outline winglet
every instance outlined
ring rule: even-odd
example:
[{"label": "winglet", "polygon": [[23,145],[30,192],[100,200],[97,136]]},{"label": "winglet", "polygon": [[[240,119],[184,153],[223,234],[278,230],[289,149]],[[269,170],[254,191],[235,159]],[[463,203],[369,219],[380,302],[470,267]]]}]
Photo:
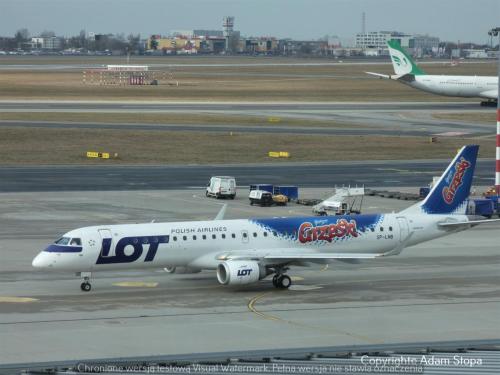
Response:
[{"label": "winglet", "polygon": [[226,212],[227,204],[224,204],[214,219],[215,220],[223,220]]}]

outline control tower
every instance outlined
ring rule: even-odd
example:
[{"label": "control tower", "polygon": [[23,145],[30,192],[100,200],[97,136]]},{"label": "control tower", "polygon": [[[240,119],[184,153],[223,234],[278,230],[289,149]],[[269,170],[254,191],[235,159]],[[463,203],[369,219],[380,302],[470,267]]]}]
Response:
[{"label": "control tower", "polygon": [[230,49],[230,40],[234,30],[234,17],[232,16],[226,16],[224,17],[223,18],[223,35],[225,38],[225,50],[227,53]]}]

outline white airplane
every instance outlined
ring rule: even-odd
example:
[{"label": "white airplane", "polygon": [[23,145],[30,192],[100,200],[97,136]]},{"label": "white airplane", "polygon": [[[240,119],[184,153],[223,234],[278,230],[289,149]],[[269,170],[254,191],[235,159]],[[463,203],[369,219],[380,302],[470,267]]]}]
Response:
[{"label": "white airplane", "polygon": [[167,272],[194,273],[205,269],[216,270],[217,281],[225,285],[237,285],[254,283],[274,273],[273,285],[278,288],[289,288],[292,279],[285,273],[292,266],[304,266],[312,263],[327,264],[335,260],[349,262],[398,255],[404,248],[470,228],[478,224],[499,220],[486,220],[481,217],[466,216],[465,212],[472,181],[479,146],[469,145],[462,148],[424,200],[398,213],[316,217],[301,217],[223,220],[225,205],[213,221],[197,221],[93,226],[73,230],[65,234],[35,257],[32,263],[33,267],[42,269],[76,271],[83,279],[81,290],[90,291],[90,274],[97,271],[151,268],[165,268]]},{"label": "white airplane", "polygon": [[498,77],[492,76],[463,76],[441,75],[431,75],[427,74],[417,66],[410,56],[401,48],[398,41],[387,42],[391,58],[395,73],[395,75],[388,75],[370,72],[365,73],[382,78],[395,80],[417,89],[439,95],[458,97],[478,97],[488,100],[481,102],[481,105],[495,105],[498,97]]}]

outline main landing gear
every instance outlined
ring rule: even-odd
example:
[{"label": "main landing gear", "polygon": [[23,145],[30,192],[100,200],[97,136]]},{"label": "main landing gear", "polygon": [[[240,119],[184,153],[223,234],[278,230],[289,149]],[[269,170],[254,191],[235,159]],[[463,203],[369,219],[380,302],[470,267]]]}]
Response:
[{"label": "main landing gear", "polygon": [[280,289],[287,289],[291,286],[292,282],[291,278],[288,275],[284,274],[288,269],[289,268],[277,268],[275,274],[272,279],[273,286]]},{"label": "main landing gear", "polygon": [[85,292],[89,292],[91,290],[91,286],[90,281],[91,273],[89,272],[81,272],[76,274],[78,275],[76,276],[81,276],[83,280],[83,281],[80,286],[81,290]]},{"label": "main landing gear", "polygon": [[287,275],[275,275],[272,280],[273,284],[276,288],[283,289],[287,289],[291,286],[292,282],[290,277]]},{"label": "main landing gear", "polygon": [[495,100],[488,100],[486,101],[481,101],[481,106],[492,107],[497,107],[497,101]]}]

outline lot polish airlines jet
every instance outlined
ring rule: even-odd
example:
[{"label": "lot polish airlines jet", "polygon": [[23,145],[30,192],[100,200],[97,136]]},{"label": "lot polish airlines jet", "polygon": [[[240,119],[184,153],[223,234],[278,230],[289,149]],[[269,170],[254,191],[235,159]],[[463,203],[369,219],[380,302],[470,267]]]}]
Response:
[{"label": "lot polish airlines jet", "polygon": [[391,79],[408,85],[414,88],[439,95],[458,97],[478,97],[488,100],[481,102],[481,105],[491,105],[495,104],[498,97],[498,77],[490,76],[463,76],[441,75],[431,75],[427,74],[417,66],[410,56],[401,48],[398,41],[387,41],[395,75],[388,75],[370,72],[365,73],[382,78]]},{"label": "lot polish airlines jet", "polygon": [[206,269],[216,270],[217,281],[225,285],[237,285],[254,283],[274,273],[272,281],[276,288],[289,288],[292,279],[285,272],[292,266],[306,266],[312,263],[327,264],[335,260],[350,262],[366,259],[372,259],[399,254],[404,248],[460,231],[482,223],[500,220],[485,220],[481,217],[466,216],[465,212],[479,147],[471,144],[462,148],[435,185],[425,200],[398,213],[337,216],[325,217],[304,217],[222,220],[226,206],[222,208],[215,220],[161,223],[91,226],[70,231],[37,255],[31,264],[36,268],[74,271],[83,278],[82,291],[91,291],[89,280],[92,272],[111,270],[150,268],[164,268],[169,272],[180,271],[194,273]]}]

